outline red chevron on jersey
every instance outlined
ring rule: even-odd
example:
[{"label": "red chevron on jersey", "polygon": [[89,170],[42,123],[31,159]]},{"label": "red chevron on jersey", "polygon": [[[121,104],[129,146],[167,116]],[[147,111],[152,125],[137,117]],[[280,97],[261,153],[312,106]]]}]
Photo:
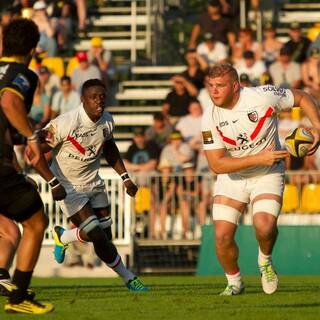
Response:
[{"label": "red chevron on jersey", "polygon": [[67,140],[71,142],[76,149],[82,154],[85,155],[86,150],[84,149],[86,148],[82,147],[80,143],[73,137],[69,135],[67,136]]},{"label": "red chevron on jersey", "polygon": [[222,137],[223,141],[224,141],[232,145],[236,145],[236,141],[227,137],[223,135],[222,131],[217,127],[219,126],[216,126],[216,128],[221,137]]},{"label": "red chevron on jersey", "polygon": [[271,116],[273,112],[273,108],[270,106],[263,117],[261,117],[257,124],[257,125],[253,132],[250,136],[251,140],[254,140],[257,136],[261,130],[267,118]]}]

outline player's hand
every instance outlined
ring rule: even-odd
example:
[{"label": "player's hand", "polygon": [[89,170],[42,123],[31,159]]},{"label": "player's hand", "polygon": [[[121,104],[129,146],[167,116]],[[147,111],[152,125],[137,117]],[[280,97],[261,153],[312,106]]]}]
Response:
[{"label": "player's hand", "polygon": [[265,149],[256,155],[260,158],[259,159],[258,161],[260,165],[264,165],[271,166],[276,163],[284,159],[289,156],[289,155],[288,151],[284,150],[282,150],[274,151],[274,144],[272,144]]},{"label": "player's hand", "polygon": [[315,153],[319,146],[320,142],[320,129],[314,128],[308,129],[308,130],[312,135],[314,139],[314,140],[308,151],[307,155],[311,155]]},{"label": "player's hand", "polygon": [[128,180],[124,182],[124,183],[126,190],[126,192],[129,196],[134,197],[136,194],[138,190],[138,189],[137,185],[133,183],[131,179]]},{"label": "player's hand", "polygon": [[59,184],[52,188],[51,187],[51,191],[53,199],[59,201],[59,200],[63,200],[66,196],[67,194],[64,187],[63,188],[62,184]]},{"label": "player's hand", "polygon": [[27,147],[25,153],[31,165],[35,167],[39,162],[41,158],[41,152],[40,145],[38,140],[34,140],[30,141],[28,139],[27,143]]}]

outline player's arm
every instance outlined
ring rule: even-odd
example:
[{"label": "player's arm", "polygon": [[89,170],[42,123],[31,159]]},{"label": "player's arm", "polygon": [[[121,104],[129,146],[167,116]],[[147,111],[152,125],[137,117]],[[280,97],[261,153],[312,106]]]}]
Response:
[{"label": "player's arm", "polygon": [[288,156],[288,152],[283,150],[277,151],[273,151],[274,145],[271,145],[262,151],[256,154],[237,158],[226,155],[225,149],[220,149],[204,150],[205,154],[207,158],[210,169],[216,174],[231,173],[257,166],[261,165],[270,166]]},{"label": "player's arm", "polygon": [[103,147],[103,153],[105,158],[107,162],[120,176],[125,186],[127,194],[131,196],[132,197],[134,197],[137,192],[138,188],[132,181],[129,176],[127,171],[120,154],[118,147],[117,147],[113,138],[110,139],[105,141]]},{"label": "player's arm", "polygon": [[320,141],[320,118],[318,110],[316,105],[314,101],[310,95],[305,92],[301,90],[295,89],[291,89],[292,92],[294,97],[294,107],[300,107],[304,113],[308,118],[312,125],[312,129],[311,127],[310,131],[314,138],[314,141],[309,150],[308,155],[313,154],[317,149],[319,145]]}]

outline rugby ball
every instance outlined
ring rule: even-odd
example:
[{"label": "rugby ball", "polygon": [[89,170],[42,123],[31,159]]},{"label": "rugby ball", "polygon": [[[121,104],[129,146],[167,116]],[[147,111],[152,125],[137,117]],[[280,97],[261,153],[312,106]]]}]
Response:
[{"label": "rugby ball", "polygon": [[299,127],[295,129],[294,128],[293,132],[288,135],[285,139],[285,146],[287,150],[292,156],[297,157],[304,157],[308,152],[309,148],[313,142],[315,140],[314,139],[310,132],[304,128]]}]

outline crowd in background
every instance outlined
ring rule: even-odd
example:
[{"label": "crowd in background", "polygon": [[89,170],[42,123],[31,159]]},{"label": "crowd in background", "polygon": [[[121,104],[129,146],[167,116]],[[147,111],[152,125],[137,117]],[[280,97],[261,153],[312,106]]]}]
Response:
[{"label": "crowd in background", "polygon": [[[189,45],[185,55],[186,71],[171,78],[173,86],[163,103],[162,111],[154,114],[153,125],[146,129],[138,128],[134,131],[132,144],[124,155],[126,167],[136,178],[140,186],[152,186],[150,217],[151,226],[149,231],[154,238],[157,233],[153,223],[156,212],[160,212],[160,238],[166,238],[166,215],[173,198],[178,205],[173,206],[172,211],[181,210],[183,237],[188,237],[191,212],[197,206],[196,216],[200,224],[204,224],[210,208],[210,189],[198,174],[208,173],[209,169],[201,147],[201,118],[203,110],[212,104],[206,85],[206,75],[209,67],[218,62],[228,62],[233,64],[238,71],[242,87],[270,84],[286,88],[302,88],[310,93],[318,101],[320,97],[320,36],[312,41],[304,35],[298,22],[290,23],[288,34],[289,40],[284,43],[277,39],[274,25],[271,21],[264,24],[262,43],[257,42],[253,30],[248,27],[239,30],[237,14],[227,0],[214,0],[209,2],[205,10],[199,17],[191,32]],[[30,120],[36,129],[42,128],[53,118],[78,106],[80,102],[80,91],[83,82],[91,78],[97,78],[104,81],[109,93],[107,105],[114,99],[111,95],[116,77],[116,70],[112,60],[112,55],[108,48],[104,48],[102,39],[98,37],[91,38],[89,51],[78,51],[68,64],[68,75],[58,75],[41,63],[44,58],[64,55],[69,49],[73,31],[84,31],[86,24],[86,0],[41,1],[20,0],[11,4],[1,15],[1,28],[5,27],[11,20],[19,16],[32,18],[39,27],[41,37],[32,66],[39,76],[39,81],[30,115]],[[300,124],[308,126],[297,110],[293,112],[284,112],[280,117],[279,126],[280,138],[282,142],[287,134]],[[291,158],[287,163],[287,169],[315,170],[320,168],[320,156],[317,152],[314,156],[303,159]],[[170,174],[183,173],[184,177],[180,179],[171,179]],[[150,176],[161,173],[160,177],[150,183]],[[16,147],[23,162],[23,148]]]}]

